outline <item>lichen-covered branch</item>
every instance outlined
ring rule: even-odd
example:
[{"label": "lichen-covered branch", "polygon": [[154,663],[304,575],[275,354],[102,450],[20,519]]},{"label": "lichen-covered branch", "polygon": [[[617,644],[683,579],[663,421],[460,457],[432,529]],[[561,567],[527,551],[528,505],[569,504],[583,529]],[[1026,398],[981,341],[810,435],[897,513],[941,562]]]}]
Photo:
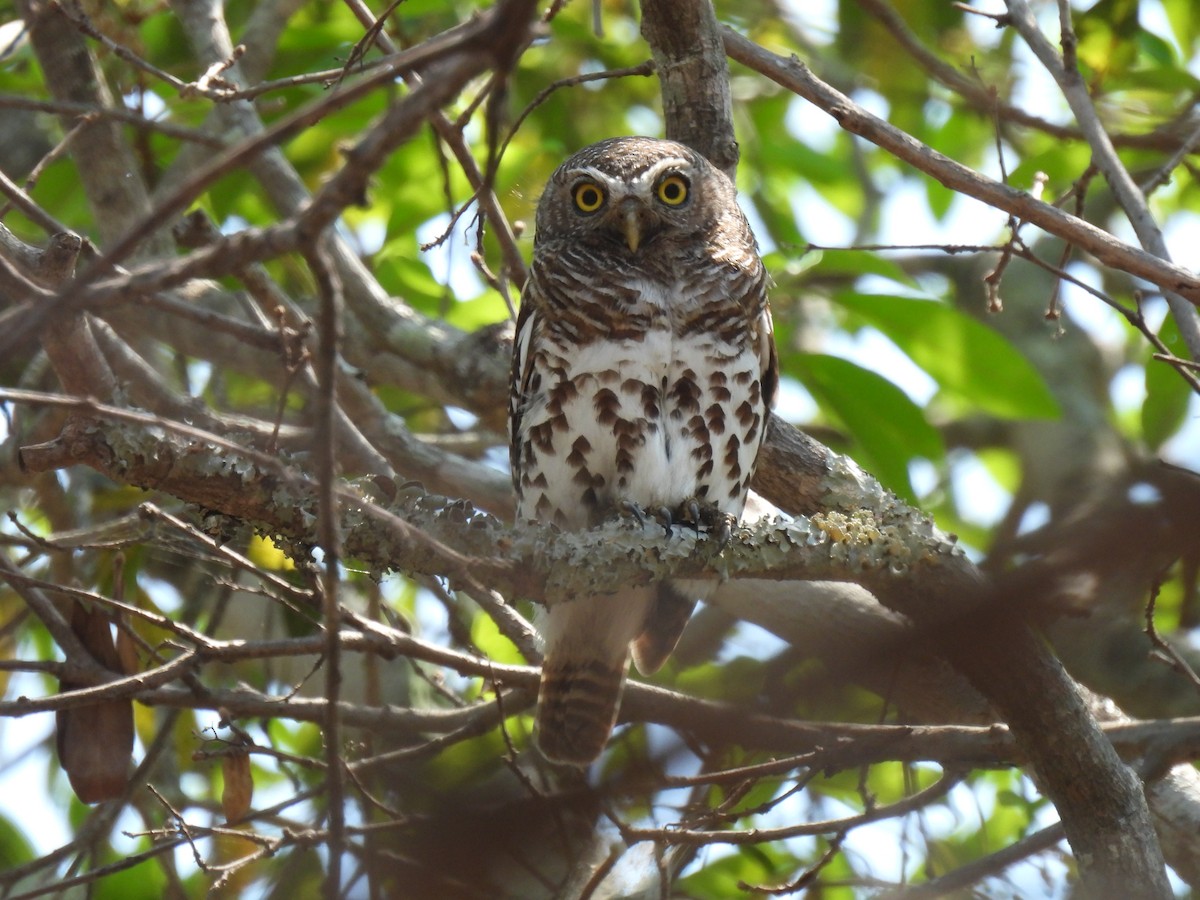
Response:
[{"label": "lichen-covered branch", "polygon": [[[386,497],[341,490],[346,552],[379,573],[394,568],[418,574],[467,577],[468,572],[510,595],[561,603],[579,593],[615,591],[627,582],[657,580],[667,575],[857,581],[885,595],[893,584],[920,578],[946,564],[959,565],[963,554],[923,515],[879,490],[879,507],[817,513],[812,518],[776,519],[736,528],[724,549],[711,537],[678,527],[664,538],[662,526],[628,519],[588,533],[560,533],[550,527],[510,529],[463,501],[438,497],[414,485]],[[279,459],[225,442],[223,454],[215,455],[201,432],[132,411],[123,411],[84,400],[60,400],[60,404],[95,416],[75,416],[55,442],[21,449],[21,462],[28,471],[47,471],[73,464],[85,464],[121,481],[161,492],[253,525],[298,551],[316,544],[316,485],[311,475]],[[0,398],[33,400],[36,395],[0,390]]]}]

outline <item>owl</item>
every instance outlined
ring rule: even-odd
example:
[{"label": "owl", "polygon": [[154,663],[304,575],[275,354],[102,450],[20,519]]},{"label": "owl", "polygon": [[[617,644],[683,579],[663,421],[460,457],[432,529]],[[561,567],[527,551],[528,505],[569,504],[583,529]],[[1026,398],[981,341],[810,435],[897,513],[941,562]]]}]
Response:
[{"label": "owl", "polygon": [[[679,143],[640,137],[604,140],[571,156],[554,172],[538,204],[532,266],[521,300],[513,358],[510,403],[510,456],[519,517],[582,531],[624,511],[663,512],[677,520],[741,515],[777,384],[777,362],[766,294],[767,276],[748,222],[736,202],[734,185],[698,153]],[[698,599],[704,599],[705,583],[674,580],[606,595],[577,597],[551,606],[537,623],[545,648],[534,732],[542,755],[554,762],[586,766],[602,753],[615,722],[630,655],[643,675],[657,670],[671,653]]]}]

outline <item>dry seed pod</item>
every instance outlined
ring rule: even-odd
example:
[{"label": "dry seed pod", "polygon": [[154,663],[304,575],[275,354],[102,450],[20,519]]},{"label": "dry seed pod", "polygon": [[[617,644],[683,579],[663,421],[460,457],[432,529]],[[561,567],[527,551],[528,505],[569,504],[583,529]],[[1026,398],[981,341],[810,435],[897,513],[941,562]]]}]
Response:
[{"label": "dry seed pod", "polygon": [[[90,804],[118,797],[126,787],[134,734],[132,700],[110,699],[59,711],[56,715],[56,743],[60,764],[66,773],[74,791],[82,802]],[[72,629],[97,662],[115,672],[123,672],[120,656],[111,636],[108,617],[101,609],[90,608],[76,600],[73,610],[71,624]],[[63,680],[60,687],[64,693],[84,686]]]},{"label": "dry seed pod", "polygon": [[232,752],[222,757],[222,768],[224,780],[224,786],[222,794],[222,806],[227,822],[234,822],[244,817],[250,810],[254,787],[249,756],[246,752]]}]

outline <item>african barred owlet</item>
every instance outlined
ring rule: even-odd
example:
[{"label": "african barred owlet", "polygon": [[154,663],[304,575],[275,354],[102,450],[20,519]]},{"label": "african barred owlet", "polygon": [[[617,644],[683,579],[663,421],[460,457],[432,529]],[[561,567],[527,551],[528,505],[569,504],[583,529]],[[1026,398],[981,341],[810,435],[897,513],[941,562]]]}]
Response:
[{"label": "african barred owlet", "polygon": [[[624,510],[669,511],[677,518],[698,510],[735,516],[742,513],[777,382],[777,366],[766,294],[767,276],[729,179],[686,145],[630,136],[603,141],[578,152],[554,172],[537,209],[534,254],[517,324],[510,400],[511,460],[520,518],[552,523],[567,529],[587,529]],[[614,726],[630,651],[641,673],[655,672],[671,652],[705,585],[676,580],[556,603],[538,625],[546,645],[536,718],[537,744],[552,761],[585,765],[600,755]]]}]

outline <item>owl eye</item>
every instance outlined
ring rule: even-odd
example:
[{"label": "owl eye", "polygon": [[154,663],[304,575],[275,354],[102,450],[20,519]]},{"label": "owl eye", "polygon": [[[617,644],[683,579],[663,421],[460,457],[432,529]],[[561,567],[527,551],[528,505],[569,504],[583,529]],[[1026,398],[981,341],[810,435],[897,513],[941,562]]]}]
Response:
[{"label": "owl eye", "polygon": [[688,199],[689,191],[689,183],[685,178],[679,175],[668,175],[659,182],[655,191],[660,201],[669,206],[676,207],[681,205]]},{"label": "owl eye", "polygon": [[604,191],[597,185],[591,182],[583,182],[573,187],[573,199],[578,210],[582,213],[589,214],[596,212],[604,205],[606,197]]}]

